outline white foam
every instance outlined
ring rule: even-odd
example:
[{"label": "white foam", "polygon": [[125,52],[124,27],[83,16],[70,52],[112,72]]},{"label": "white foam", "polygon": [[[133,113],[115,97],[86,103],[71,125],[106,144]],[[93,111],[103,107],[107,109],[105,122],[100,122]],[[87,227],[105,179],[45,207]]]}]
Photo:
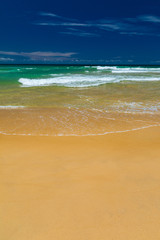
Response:
[{"label": "white foam", "polygon": [[26,68],[24,69],[31,70],[36,68]]},{"label": "white foam", "polygon": [[101,70],[102,71],[107,70],[111,70],[113,74],[114,73],[160,73],[160,68],[157,67],[153,68],[155,67],[150,68],[152,67],[126,67],[110,66],[97,66],[97,68],[96,66],[97,70]]},{"label": "white foam", "polygon": [[112,107],[115,111],[126,113],[130,113],[137,114],[135,113],[142,114],[146,114],[144,113],[150,114],[154,114],[155,112],[159,112],[160,108],[160,103],[154,103],[156,104],[149,103],[149,102],[145,104],[146,103],[138,102],[126,102],[118,101],[118,102],[113,104]]},{"label": "white foam", "polygon": [[[155,72],[155,71],[151,71],[141,70],[143,69],[138,70],[134,69],[136,70],[132,69],[125,69],[123,70],[113,70],[112,73],[144,73]],[[156,72],[160,73],[160,69],[159,71],[156,71]]]},{"label": "white foam", "polygon": [[73,87],[81,87],[98,86],[107,83],[116,82],[120,81],[114,77],[103,75],[104,76],[88,75],[83,75],[73,74],[71,75],[65,75],[57,77],[51,78],[40,79],[36,79],[20,78],[19,81],[24,87],[43,86],[54,85],[58,86]]},{"label": "white foam", "polygon": [[133,67],[119,66],[93,66],[93,68],[102,69],[100,70],[107,69],[115,69],[119,70],[123,69],[132,70],[132,69],[139,70],[143,70],[150,71],[148,70],[155,71],[160,71],[160,67],[142,67],[144,66],[139,67],[131,66]]},{"label": "white foam", "polygon": [[6,106],[0,106],[0,109],[13,109],[24,108],[26,106],[16,106],[8,105]]},{"label": "white foam", "polygon": [[143,82],[150,81],[160,81],[160,77],[146,77],[142,76],[141,78],[141,76],[133,77],[123,77],[125,76],[121,77],[121,80],[128,81],[145,81]]},{"label": "white foam", "polygon": [[22,85],[24,87],[46,86],[52,85],[70,87],[86,87],[97,86],[108,83],[115,83],[123,81],[160,81],[160,77],[137,76],[130,76],[120,75],[116,76],[109,74],[91,74],[86,75],[84,74],[62,74],[58,75],[56,74],[52,74],[53,77],[49,78],[34,79],[24,78],[20,78],[19,81]]},{"label": "white foam", "polygon": [[[108,70],[117,69],[117,67],[115,66],[97,66],[97,68],[96,66],[97,70]],[[93,68],[95,68],[94,66]]]},{"label": "white foam", "polygon": [[122,68],[124,69],[120,68],[116,68],[118,69],[112,70],[112,73],[160,73],[160,68],[158,69],[148,68],[144,69],[146,68]]},{"label": "white foam", "polygon": [[160,127],[160,124],[152,124],[154,125],[149,125],[136,128],[128,129],[124,130],[110,131],[111,132],[97,133],[81,134],[59,134],[61,133],[53,135],[51,134],[39,134],[23,133],[8,133],[1,131],[0,130],[0,134],[4,135],[13,136],[11,135],[24,136],[44,136],[48,137],[49,136],[54,137],[58,137],[67,136],[65,137],[73,136],[77,137],[92,136],[101,136],[111,134],[124,133],[128,132],[137,131],[149,128],[156,127]]}]

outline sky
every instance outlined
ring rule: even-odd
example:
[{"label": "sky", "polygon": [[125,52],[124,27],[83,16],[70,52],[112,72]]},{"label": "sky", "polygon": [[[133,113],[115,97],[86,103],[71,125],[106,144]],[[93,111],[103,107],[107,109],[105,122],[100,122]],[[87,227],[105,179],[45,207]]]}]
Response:
[{"label": "sky", "polygon": [[15,64],[19,63],[24,64],[36,63],[51,64],[112,64],[152,64],[156,65],[160,64],[160,0],[96,0],[83,0],[79,1],[73,0],[1,0],[0,7],[0,64]]}]

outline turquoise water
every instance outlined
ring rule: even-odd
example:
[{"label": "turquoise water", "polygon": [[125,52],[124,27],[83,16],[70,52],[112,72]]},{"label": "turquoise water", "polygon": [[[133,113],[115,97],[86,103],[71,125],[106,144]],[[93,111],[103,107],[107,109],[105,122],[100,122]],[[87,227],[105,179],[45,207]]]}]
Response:
[{"label": "turquoise water", "polygon": [[114,109],[114,105],[117,105],[120,101],[120,109],[125,101],[124,108],[128,103],[128,107],[135,104],[135,102],[140,103],[136,106],[150,104],[159,107],[160,93],[160,67],[155,67],[151,66],[149,67],[139,66],[135,67],[131,66],[66,66],[26,65],[4,66],[0,65],[0,106],[14,105],[33,106],[44,106],[44,107],[73,105],[78,107],[82,105],[88,107],[91,105],[94,107],[106,108],[107,106]]},{"label": "turquoise water", "polygon": [[137,67],[129,66],[67,66],[29,65],[8,65],[2,66],[1,64],[0,69],[0,84],[16,84],[20,86],[30,87],[37,86],[54,86],[77,87],[84,87],[97,86],[109,83],[118,83],[124,81],[160,81],[160,67],[144,66],[135,66]]},{"label": "turquoise water", "polygon": [[77,134],[81,135],[90,134],[102,134],[106,132],[122,131],[142,127],[159,124],[160,100],[160,66],[70,66],[30,65],[0,65],[0,133],[28,134],[32,133],[36,134],[59,135],[67,135]]}]

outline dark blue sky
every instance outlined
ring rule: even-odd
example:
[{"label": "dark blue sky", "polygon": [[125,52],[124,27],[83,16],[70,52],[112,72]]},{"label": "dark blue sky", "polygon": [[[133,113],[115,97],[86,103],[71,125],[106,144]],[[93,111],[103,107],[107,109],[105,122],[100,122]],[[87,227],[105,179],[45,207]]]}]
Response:
[{"label": "dark blue sky", "polygon": [[50,0],[1,0],[0,7],[0,63],[50,63],[105,64],[160,64],[160,0],[150,0],[112,0],[111,1],[103,0],[96,1],[86,0],[77,1],[73,0],[60,0],[56,1]]}]

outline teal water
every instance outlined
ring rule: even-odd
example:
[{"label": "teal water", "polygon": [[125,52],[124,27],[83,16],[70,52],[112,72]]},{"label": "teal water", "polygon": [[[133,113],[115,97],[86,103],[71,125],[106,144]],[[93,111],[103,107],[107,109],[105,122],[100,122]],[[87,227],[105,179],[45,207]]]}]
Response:
[{"label": "teal water", "polygon": [[99,86],[108,83],[115,83],[125,81],[160,81],[160,67],[156,66],[155,67],[151,66],[134,66],[136,67],[130,66],[58,66],[50,65],[52,66],[44,65],[0,65],[0,84],[16,84],[20,86],[32,87],[33,86],[53,86],[80,87]]}]

